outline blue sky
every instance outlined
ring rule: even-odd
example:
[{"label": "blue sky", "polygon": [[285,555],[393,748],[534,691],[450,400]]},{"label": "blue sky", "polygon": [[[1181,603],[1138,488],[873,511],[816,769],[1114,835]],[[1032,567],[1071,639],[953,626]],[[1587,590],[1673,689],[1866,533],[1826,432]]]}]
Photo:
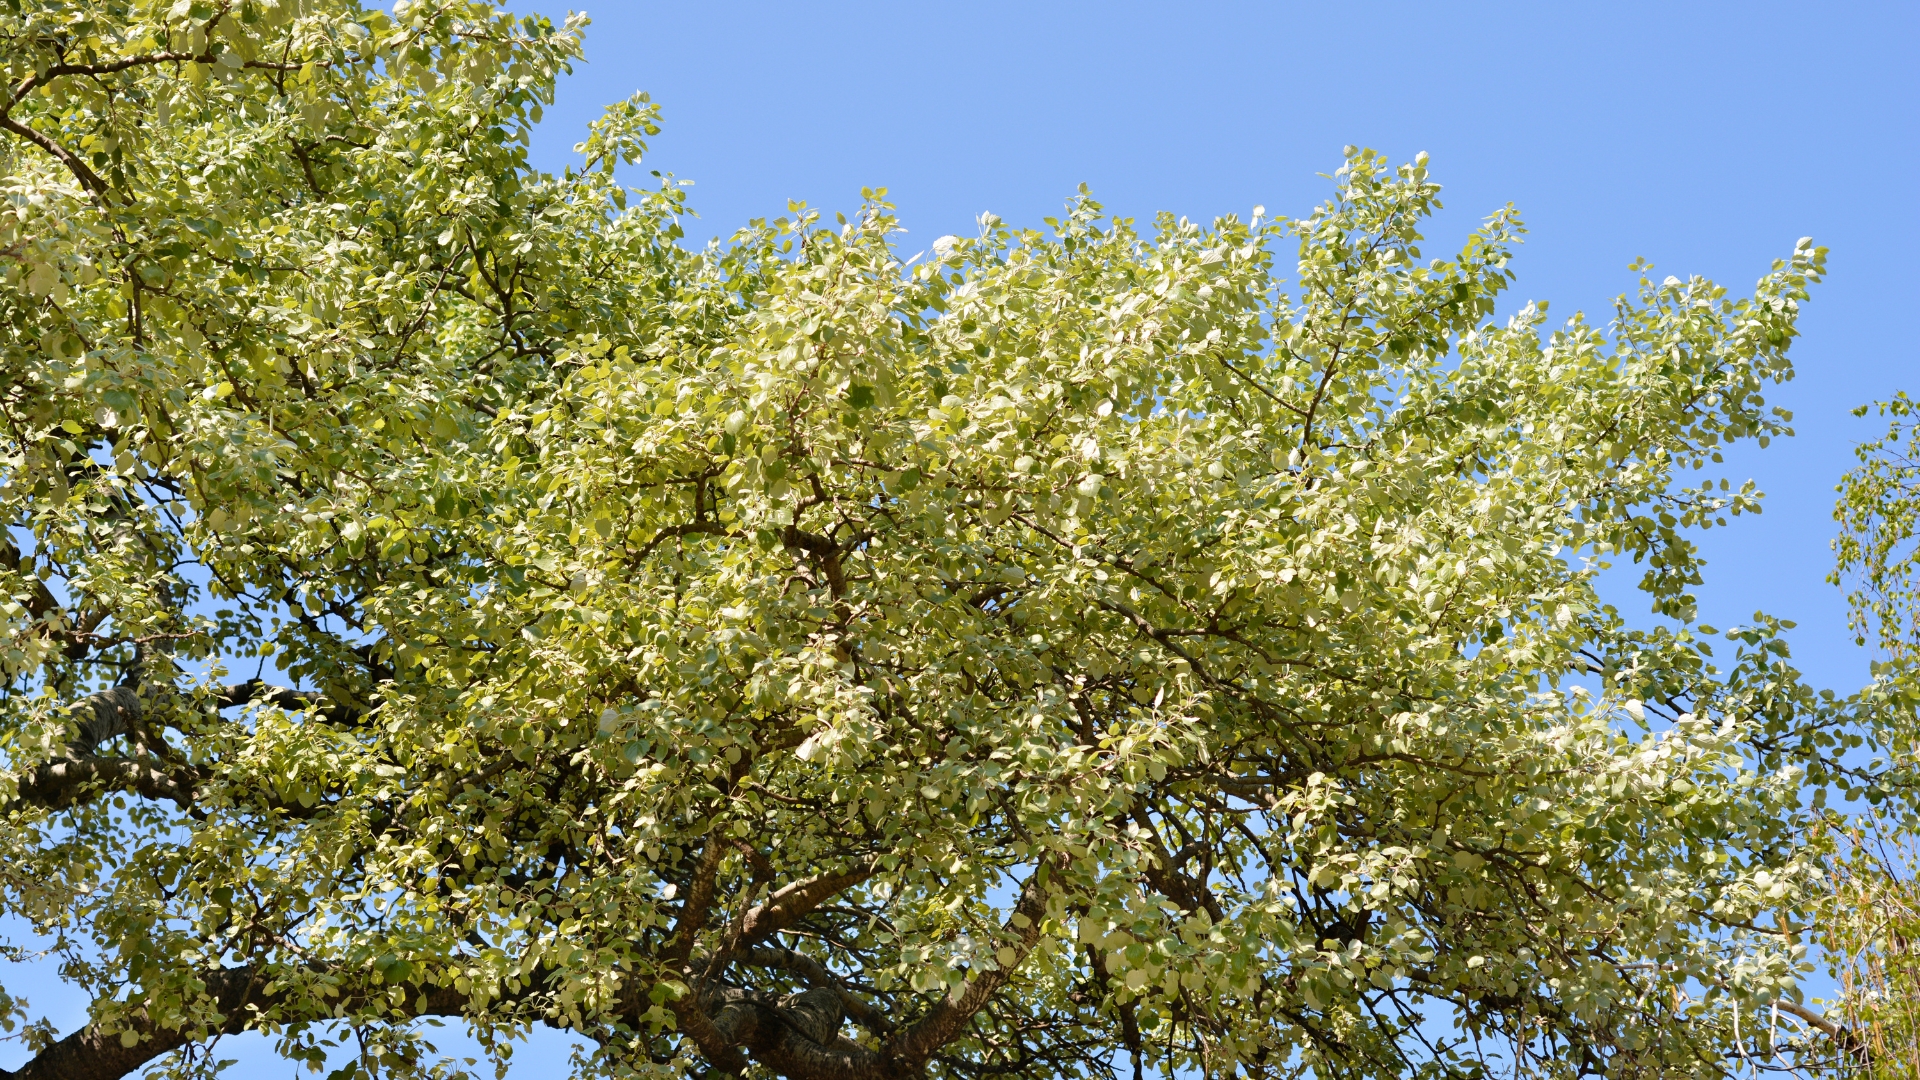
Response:
[{"label": "blue sky", "polygon": [[[1145,219],[1162,209],[1199,219],[1266,206],[1271,214],[1304,214],[1326,195],[1344,144],[1370,145],[1400,159],[1428,150],[1447,208],[1429,232],[1432,253],[1451,247],[1484,214],[1513,202],[1532,231],[1516,262],[1518,299],[1550,299],[1556,316],[1582,309],[1603,317],[1640,256],[1668,275],[1704,274],[1743,291],[1802,235],[1831,247],[1831,274],[1806,311],[1795,355],[1800,377],[1771,397],[1796,413],[1797,438],[1732,456],[1727,472],[1768,492],[1765,513],[1700,537],[1710,560],[1701,616],[1723,627],[1761,610],[1798,621],[1793,653],[1816,684],[1850,691],[1864,679],[1868,654],[1850,643],[1840,593],[1829,585],[1832,487],[1876,424],[1851,417],[1853,406],[1920,384],[1912,320],[1920,315],[1920,60],[1920,4],[1118,3],[798,4],[616,0],[593,6],[587,62],[568,80],[533,141],[536,164],[557,170],[600,106],[644,88],[664,107],[665,129],[631,183],[657,168],[693,181],[689,243],[727,234],[751,217],[780,215],[793,197],[829,211],[856,207],[862,185],[889,186],[915,250],[943,233],[970,233],[981,210],[1035,226],[1086,181],[1113,212]],[[515,1080],[565,1076],[565,1041],[546,1034],[516,1055]],[[244,1080],[302,1075],[253,1038],[228,1042]],[[84,1017],[84,1000],[8,978],[68,1031]],[[19,1048],[0,1045],[0,1067],[18,1064]],[[559,17],[563,6],[516,4]]]}]

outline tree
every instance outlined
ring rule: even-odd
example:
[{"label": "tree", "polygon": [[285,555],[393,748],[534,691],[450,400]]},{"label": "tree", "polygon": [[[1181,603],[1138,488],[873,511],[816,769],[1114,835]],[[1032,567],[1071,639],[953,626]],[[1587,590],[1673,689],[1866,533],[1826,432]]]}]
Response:
[{"label": "tree", "polygon": [[[832,225],[804,207],[699,252],[679,246],[680,187],[628,193],[612,175],[657,127],[644,96],[608,110],[563,176],[531,170],[522,147],[582,29],[431,0],[371,12],[337,0],[78,0],[4,13],[7,288],[0,294],[4,639],[3,895],[94,1001],[87,1026],[63,1035],[35,1026],[19,1080],[211,1068],[196,1049],[221,1032],[266,1030],[289,1058],[319,1062],[329,1033],[360,1038],[351,1076],[428,1068],[417,1019],[454,1016],[491,1042],[546,1023],[585,1035],[591,1075],[745,1072],[813,1078],[1171,1073],[1474,1076],[1497,1058],[1544,1075],[1723,1073],[1773,1004],[1797,994],[1793,921],[1817,883],[1803,794],[1862,780],[1840,757],[1875,733],[1855,708],[1805,689],[1772,620],[1718,634],[1691,621],[1700,562],[1686,534],[1757,506],[1752,488],[1679,480],[1732,442],[1786,434],[1788,417],[1765,405],[1825,253],[1804,240],[1741,300],[1705,280],[1643,279],[1604,329],[1578,317],[1548,332],[1543,302],[1494,319],[1520,221],[1502,210],[1445,260],[1418,249],[1438,192],[1425,167],[1351,150],[1328,202],[1303,220],[1115,221],[1084,193],[1042,231],[998,221],[902,262],[884,191]],[[1668,620],[1637,630],[1595,592],[1607,557],[1646,563],[1641,588]]]},{"label": "tree", "polygon": [[1916,963],[1915,944],[1920,931],[1920,890],[1916,888],[1916,847],[1913,829],[1896,818],[1868,812],[1850,820],[1837,818],[1830,825],[1841,834],[1835,857],[1830,859],[1828,892],[1815,906],[1819,943],[1839,989],[1824,1017],[1836,1038],[1824,1041],[1830,1067],[1839,1073],[1877,1080],[1912,1077],[1920,1073],[1920,964]]},{"label": "tree", "polygon": [[1834,546],[1837,557],[1832,584],[1854,584],[1848,596],[1857,643],[1866,645],[1871,637],[1889,663],[1904,670],[1920,648],[1920,585],[1914,574],[1920,563],[1920,550],[1916,550],[1916,527],[1920,525],[1920,424],[1915,423],[1914,402],[1902,391],[1889,400],[1855,410],[1860,418],[1872,412],[1889,419],[1886,435],[1855,448],[1860,464],[1842,478],[1834,517],[1843,526]]},{"label": "tree", "polygon": [[[1841,988],[1833,1012],[1853,1032],[1851,1053],[1862,1076],[1894,1078],[1920,1075],[1920,963],[1916,963],[1915,944],[1920,937],[1920,882],[1915,872],[1920,855],[1920,826],[1908,797],[1853,820],[1832,823],[1845,840],[1832,867],[1830,888],[1820,905],[1822,944]],[[1920,643],[1920,584],[1916,584],[1916,526],[1920,513],[1920,426],[1915,425],[1913,401],[1904,393],[1855,411],[1861,418],[1873,412],[1887,419],[1886,435],[1855,448],[1860,464],[1843,477],[1834,516],[1841,524],[1832,583],[1846,586],[1857,643],[1877,647],[1875,669],[1889,691],[1911,699],[1920,689],[1914,662]],[[1896,746],[1898,767],[1874,793],[1911,794],[1916,746],[1910,737]]]}]

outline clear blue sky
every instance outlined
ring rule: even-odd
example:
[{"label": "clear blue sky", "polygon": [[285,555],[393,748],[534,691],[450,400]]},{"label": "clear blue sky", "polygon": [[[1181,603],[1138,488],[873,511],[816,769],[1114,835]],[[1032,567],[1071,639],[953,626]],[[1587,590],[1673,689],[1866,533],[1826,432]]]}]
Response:
[{"label": "clear blue sky", "polygon": [[[1863,681],[1867,656],[1847,638],[1840,594],[1826,583],[1834,483],[1874,424],[1851,418],[1851,407],[1920,383],[1912,322],[1920,315],[1920,153],[1920,4],[1644,3],[1000,3],[791,4],[614,0],[593,7],[587,62],[567,81],[534,141],[536,163],[557,170],[600,106],[644,88],[664,107],[665,129],[632,182],[659,168],[695,182],[689,243],[726,235],[751,217],[780,215],[791,197],[831,211],[857,206],[861,185],[889,186],[915,248],[946,232],[967,233],[983,209],[1017,224],[1037,224],[1085,181],[1113,212],[1146,219],[1161,208],[1199,219],[1265,205],[1272,214],[1303,214],[1324,197],[1343,144],[1369,145],[1401,159],[1428,150],[1448,208],[1429,234],[1433,251],[1448,247],[1481,216],[1512,201],[1532,230],[1516,264],[1519,296],[1604,315],[1636,256],[1651,259],[1663,274],[1704,274],[1742,291],[1804,234],[1832,248],[1831,275],[1808,308],[1794,355],[1801,376],[1773,398],[1795,412],[1799,437],[1730,460],[1733,478],[1755,477],[1768,496],[1764,515],[1702,537],[1710,559],[1701,615],[1723,627],[1762,609],[1797,621],[1793,652],[1815,683],[1846,692]],[[515,1080],[565,1076],[565,1042],[542,1035],[517,1056]],[[300,1076],[254,1040],[231,1040],[235,1078]],[[8,978],[71,1031],[85,1003]],[[516,6],[560,17],[565,9],[536,0]],[[18,1048],[2,1045],[0,1066],[17,1064]]]}]

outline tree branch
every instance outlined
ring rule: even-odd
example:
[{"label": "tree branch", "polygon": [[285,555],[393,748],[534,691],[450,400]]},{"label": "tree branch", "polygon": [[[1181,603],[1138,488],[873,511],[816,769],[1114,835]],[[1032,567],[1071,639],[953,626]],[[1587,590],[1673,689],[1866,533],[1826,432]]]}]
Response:
[{"label": "tree branch", "polygon": [[707,1014],[708,996],[693,975],[690,961],[696,941],[709,916],[718,869],[726,847],[716,837],[709,837],[694,871],[672,943],[667,950],[668,967],[678,971],[691,985],[693,992],[672,1001],[671,1007],[678,1027],[694,1041],[710,1064],[724,1072],[737,1075],[747,1067],[747,1061],[740,1049],[737,1036],[716,1026],[716,1018]]},{"label": "tree branch", "polygon": [[133,791],[149,799],[172,801],[184,809],[193,804],[199,775],[187,767],[164,767],[154,758],[118,758],[70,752],[62,758],[39,765],[20,780],[15,802],[51,810],[64,809],[80,803],[89,793],[112,790]]},{"label": "tree branch", "polygon": [[[813,984],[811,990],[781,998],[737,987],[721,987],[687,996],[673,1005],[681,1026],[715,1067],[737,1075],[750,1061],[791,1080],[903,1080],[921,1075],[929,1058],[957,1036],[966,1023],[1003,987],[1040,938],[1049,891],[1045,880],[1060,866],[1043,861],[1025,881],[1019,899],[1002,928],[1016,955],[1012,963],[972,974],[959,998],[944,999],[911,1028],[892,1031],[877,1011],[850,993],[823,964],[785,949],[754,948],[741,955],[746,964],[790,970]],[[838,878],[864,877],[870,870],[841,875],[823,875],[787,886],[762,906],[772,918],[778,896],[829,895],[830,884]],[[848,1013],[884,1040],[876,1051],[837,1034],[841,1022]]]},{"label": "tree branch", "polygon": [[[30,92],[59,78],[74,75],[97,77],[138,67],[180,62],[188,62],[212,65],[219,60],[209,52],[200,54],[165,51],[122,58],[104,63],[88,65],[57,63],[28,76],[10,92],[4,105],[0,105],[0,127],[31,142],[61,162],[94,196],[105,196],[110,186],[72,152],[50,137],[13,118],[11,112]],[[242,68],[286,72],[299,70],[305,65],[298,63],[251,60],[242,62]]]},{"label": "tree branch", "polygon": [[0,112],[0,127],[27,140],[52,156],[68,169],[93,196],[103,196],[109,191],[108,185],[77,156],[54,140],[8,115]]},{"label": "tree branch", "polygon": [[258,678],[242,683],[230,684],[221,688],[220,703],[222,708],[253,704],[271,705],[289,712],[304,712],[310,710],[333,723],[354,723],[364,716],[364,710],[336,702],[324,695],[269,684]]},{"label": "tree branch", "polygon": [[61,756],[37,765],[21,775],[14,803],[59,810],[76,804],[91,791],[131,790],[150,798],[169,800],[183,806],[191,804],[197,776],[189,769],[148,753],[135,757],[113,757],[96,754],[99,744],[118,736],[140,732],[148,703],[136,685],[124,684],[88,696],[67,707],[75,722],[74,735]]},{"label": "tree branch", "polygon": [[738,959],[744,964],[787,971],[800,977],[812,987],[831,989],[838,995],[846,1013],[861,1025],[882,1036],[892,1034],[894,1026],[879,1009],[868,1003],[846,987],[840,978],[819,960],[788,949],[771,947],[755,947],[744,952]]},{"label": "tree branch", "polygon": [[[141,686],[125,683],[81,699],[66,708],[75,721],[75,734],[61,755],[23,772],[12,805],[28,805],[56,811],[77,805],[89,796],[108,791],[131,791],[148,798],[173,802],[184,809],[193,805],[202,773],[189,765],[152,752],[125,757],[98,754],[99,745],[120,735],[133,735],[139,751],[150,702],[155,696],[174,692],[172,687],[152,682]],[[221,687],[215,699],[222,708],[248,704],[269,704],[291,711],[312,710],[334,723],[352,722],[362,715],[359,710],[331,703],[324,696],[273,686],[257,680]]]},{"label": "tree branch", "polygon": [[842,873],[822,874],[789,884],[775,891],[767,900],[750,910],[742,920],[741,944],[754,944],[782,930],[832,897],[872,877],[878,863],[870,860],[864,867]]},{"label": "tree branch", "polygon": [[916,1024],[888,1039],[883,1048],[883,1055],[906,1066],[905,1071],[917,1073],[930,1057],[958,1034],[961,1028],[1009,979],[1041,936],[1049,892],[1046,883],[1051,871],[1064,869],[1043,859],[1028,877],[1013,911],[1002,928],[1015,954],[1014,963],[998,965],[994,970],[971,973],[960,997],[945,999]]},{"label": "tree branch", "polygon": [[831,988],[815,988],[779,999],[747,990],[726,987],[717,997],[722,1004],[712,1023],[713,1031],[731,1046],[750,1049],[754,1061],[791,1080],[899,1080],[900,1074],[886,1058],[837,1034],[843,1015],[841,997]]},{"label": "tree branch", "polygon": [[[466,996],[448,988],[428,988],[397,1005],[382,993],[357,995],[348,1001],[311,999],[311,1016],[304,1010],[297,1015],[286,1014],[287,998],[284,993],[266,991],[273,979],[257,968],[239,966],[199,976],[220,1019],[208,1028],[168,1027],[150,1021],[138,1009],[126,1017],[118,1030],[109,1032],[91,1024],[47,1047],[16,1070],[0,1069],[0,1080],[119,1080],[169,1052],[215,1035],[237,1033],[266,1018],[284,1023],[332,1018],[336,1008],[350,1008],[377,1001],[384,1013],[402,1010],[409,1016],[452,1016],[465,1014]],[[131,1046],[124,1043],[123,1031],[132,1031],[138,1038]]]},{"label": "tree branch", "polygon": [[1788,1013],[1819,1030],[1828,1036],[1839,1041],[1848,1041],[1850,1034],[1847,1029],[1830,1021],[1820,1014],[1793,1002],[1783,999],[1776,1003],[1780,1010]]}]

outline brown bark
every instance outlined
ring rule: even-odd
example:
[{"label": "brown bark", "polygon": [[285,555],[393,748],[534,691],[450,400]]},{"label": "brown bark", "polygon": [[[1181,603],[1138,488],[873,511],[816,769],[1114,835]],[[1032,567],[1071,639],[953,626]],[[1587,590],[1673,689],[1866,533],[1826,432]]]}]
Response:
[{"label": "brown bark", "polygon": [[922,1075],[928,1059],[957,1037],[972,1018],[1007,982],[1040,937],[1047,907],[1046,865],[1032,873],[1002,931],[1016,955],[1012,963],[972,974],[958,997],[947,997],[913,1025],[896,1030],[882,1040],[879,1050],[868,1049],[837,1034],[846,1009],[845,995],[823,985],[781,1000],[729,987],[708,995],[695,995],[676,1004],[683,1030],[695,1039],[710,1063],[728,1072],[740,1072],[748,1058],[791,1080],[905,1080]]},{"label": "brown bark", "polygon": [[741,936],[743,944],[756,943],[789,926],[797,919],[828,899],[870,878],[874,872],[874,864],[870,863],[865,867],[842,873],[819,875],[786,885],[776,891],[763,903],[750,910],[742,921]]},{"label": "brown bark", "polygon": [[[148,699],[139,686],[124,684],[93,694],[69,707],[75,733],[61,756],[42,763],[20,777],[17,800],[21,803],[57,810],[76,804],[92,793],[108,790],[133,791],[150,798],[173,801],[183,806],[190,804],[196,776],[192,770],[150,751],[143,736]],[[135,735],[136,755],[130,757],[108,756],[95,753],[101,743],[122,735]]]},{"label": "brown bark", "polygon": [[[75,734],[61,754],[26,771],[20,778],[15,804],[58,810],[68,808],[106,791],[130,791],[151,799],[171,801],[185,809],[194,802],[201,772],[157,750],[156,741],[147,737],[145,724],[152,699],[175,690],[166,684],[122,685],[90,695],[68,707],[75,722]],[[217,701],[222,708],[253,703],[274,705],[292,712],[315,708],[322,717],[335,722],[350,722],[360,714],[355,710],[338,706],[309,694],[253,680],[223,687]],[[131,757],[98,754],[100,744],[122,735],[134,736]],[[0,813],[12,807],[0,803]]]},{"label": "brown bark", "polygon": [[[1006,982],[1040,937],[1048,891],[1038,870],[1027,881],[1002,933],[1016,953],[1014,963],[972,974],[960,996],[946,998],[911,1027],[896,1028],[843,987],[822,964],[782,949],[756,948],[744,954],[746,964],[793,970],[815,986],[783,998],[728,986],[691,994],[672,1005],[682,1032],[694,1040],[712,1066],[737,1075],[753,1061],[791,1080],[904,1080],[921,1075],[929,1058],[959,1035],[967,1023]],[[284,995],[264,992],[265,979],[253,968],[232,968],[201,976],[218,1017],[206,1027],[163,1027],[137,1013],[112,1033],[91,1025],[52,1044],[16,1071],[0,1070],[0,1080],[119,1080],[165,1054],[214,1035],[241,1031],[262,1020],[286,1022],[327,1018],[371,1003],[368,996],[308,1002],[298,1015]],[[703,856],[674,947],[689,948],[710,907],[718,855]],[[398,1010],[407,1017],[463,1015],[468,999],[449,987],[409,993]],[[877,1052],[839,1034],[849,1012],[868,1029],[885,1036]],[[824,876],[790,886],[789,898],[813,890]],[[623,1004],[625,1014],[644,1012],[642,1001]],[[123,1044],[121,1029],[138,1035],[132,1045]],[[394,1015],[381,997],[383,1013]]]},{"label": "brown bark", "polygon": [[894,1026],[884,1013],[845,987],[841,980],[822,963],[814,958],[786,949],[762,946],[747,950],[737,961],[748,966],[785,970],[799,976],[812,987],[830,989],[838,995],[846,1015],[871,1031],[884,1036],[892,1033]]},{"label": "brown bark", "polygon": [[203,1037],[239,1029],[239,1019],[253,983],[253,971],[240,969],[206,977],[208,992],[227,1021],[215,1029],[202,1032],[160,1028],[136,1018],[126,1026],[140,1037],[132,1046],[125,1045],[118,1033],[108,1034],[91,1025],[51,1044],[16,1071],[0,1070],[0,1080],[117,1080],[156,1058]]},{"label": "brown bark", "polygon": [[172,801],[184,808],[193,802],[196,774],[185,768],[168,768],[151,759],[128,759],[70,752],[61,758],[41,764],[21,780],[18,791],[19,802],[49,809],[63,809],[83,801],[89,793],[104,791],[132,791],[151,799]]},{"label": "brown bark", "polygon": [[[108,1033],[92,1024],[50,1045],[15,1071],[0,1069],[0,1080],[120,1080],[167,1053],[215,1035],[238,1033],[263,1016],[282,1020],[325,1019],[339,1002],[315,1003],[318,1015],[283,1016],[286,1004],[281,995],[264,992],[265,981],[254,968],[230,968],[202,976],[208,995],[219,1015],[215,1023],[205,1028],[176,1028],[160,1026],[135,1013],[121,1028],[139,1036],[128,1046],[119,1031]],[[404,1009],[408,1016],[451,1016],[463,1013],[466,997],[448,989],[430,989],[423,994],[410,994]],[[347,1002],[348,1008],[366,1002]]]},{"label": "brown bark", "polygon": [[1003,928],[1016,955],[1013,963],[971,976],[961,997],[945,999],[927,1016],[887,1041],[883,1053],[909,1069],[896,1075],[917,1074],[932,1055],[958,1035],[961,1029],[1009,979],[1041,936],[1049,890],[1045,883],[1050,867],[1043,860],[1030,875],[1013,910]]},{"label": "brown bark", "polygon": [[[40,619],[59,608],[58,602],[43,582],[28,567],[24,572],[29,590],[25,602],[27,613],[35,619]],[[17,545],[6,532],[0,532],[0,569],[21,573],[23,560]]]}]

